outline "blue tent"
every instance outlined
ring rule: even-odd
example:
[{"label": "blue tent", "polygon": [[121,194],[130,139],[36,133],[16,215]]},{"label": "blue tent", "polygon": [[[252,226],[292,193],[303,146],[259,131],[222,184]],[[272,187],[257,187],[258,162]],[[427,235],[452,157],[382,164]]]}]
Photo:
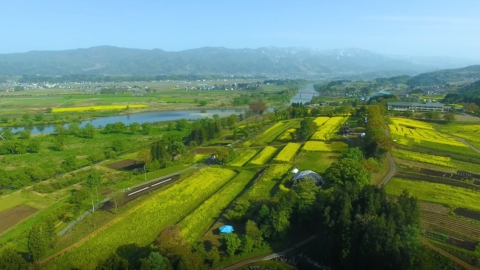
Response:
[{"label": "blue tent", "polygon": [[224,225],[219,228],[220,232],[221,233],[228,234],[234,231],[234,230],[233,226],[229,225]]}]

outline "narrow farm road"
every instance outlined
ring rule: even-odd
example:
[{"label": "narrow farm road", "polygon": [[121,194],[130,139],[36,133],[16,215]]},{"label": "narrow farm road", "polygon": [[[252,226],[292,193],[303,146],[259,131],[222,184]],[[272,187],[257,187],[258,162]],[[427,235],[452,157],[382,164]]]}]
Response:
[{"label": "narrow farm road", "polygon": [[469,143],[469,142],[462,138],[450,135],[458,141],[462,142],[463,143],[473,150],[479,153],[480,153],[480,150],[475,147]]},{"label": "narrow farm road", "polygon": [[291,247],[280,252],[274,253],[242,261],[233,265],[232,265],[222,269],[225,270],[234,270],[247,265],[253,263],[261,261],[270,260],[276,257],[281,256],[298,248],[307,244],[312,241],[318,237],[318,235],[314,235],[297,244]]},{"label": "narrow farm road", "polygon": [[476,268],[465,262],[445,251],[437,247],[432,244],[427,240],[425,239],[421,239],[422,243],[432,249],[439,253],[443,256],[448,258],[452,260],[457,264],[461,266],[465,269],[470,270],[478,270],[478,268]]},{"label": "narrow farm road", "polygon": [[387,157],[389,164],[389,171],[379,184],[380,187],[385,186],[395,174],[397,170],[397,166],[390,152],[387,153]]}]

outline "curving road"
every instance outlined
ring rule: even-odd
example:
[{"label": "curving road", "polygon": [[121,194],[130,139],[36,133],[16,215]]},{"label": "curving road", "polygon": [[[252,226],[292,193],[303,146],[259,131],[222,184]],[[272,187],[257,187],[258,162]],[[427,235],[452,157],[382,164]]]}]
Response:
[{"label": "curving road", "polygon": [[465,269],[470,270],[476,270],[478,269],[458,258],[432,244],[427,240],[426,239],[422,239],[421,242],[425,245],[434,250],[443,256],[448,258],[455,262],[457,264],[461,266]]},{"label": "curving road", "polygon": [[389,171],[379,184],[380,187],[385,186],[395,174],[397,170],[397,166],[390,152],[387,153],[387,157],[389,164]]}]

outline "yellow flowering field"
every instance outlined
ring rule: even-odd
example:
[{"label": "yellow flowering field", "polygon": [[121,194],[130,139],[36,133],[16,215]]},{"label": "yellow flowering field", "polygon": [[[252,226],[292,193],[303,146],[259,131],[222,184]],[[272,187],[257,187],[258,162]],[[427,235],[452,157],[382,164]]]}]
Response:
[{"label": "yellow flowering field", "polygon": [[301,146],[301,144],[297,143],[288,143],[274,159],[274,161],[281,162],[290,162],[300,148]]},{"label": "yellow flowering field", "polygon": [[391,119],[390,117],[391,122],[395,125],[400,126],[410,127],[417,128],[425,129],[434,130],[433,125],[421,121],[403,118],[396,117],[392,117]]},{"label": "yellow flowering field", "polygon": [[132,245],[144,246],[149,245],[163,228],[172,224],[176,224],[180,219],[193,210],[233,178],[237,174],[232,170],[210,167],[194,173],[195,174],[162,192],[158,192],[155,196],[134,208],[92,235],[88,239],[69,251],[43,265],[42,269],[62,270],[67,269],[95,269],[97,262],[106,259],[109,254],[121,246]]},{"label": "yellow flowering field", "polygon": [[246,194],[246,197],[253,200],[258,199],[267,198],[271,196],[271,191],[278,182],[283,180],[283,176],[288,172],[291,166],[290,164],[275,164],[268,167],[261,177]]},{"label": "yellow flowering field", "polygon": [[321,126],[318,129],[312,136],[311,139],[314,140],[327,140],[331,139],[343,124],[347,121],[347,117],[332,117],[326,122]]},{"label": "yellow flowering field", "polygon": [[280,136],[279,136],[278,140],[284,141],[288,141],[292,140],[292,136],[291,135],[297,130],[294,128],[292,128],[287,130]]},{"label": "yellow flowering field", "polygon": [[147,105],[141,104],[134,104],[130,105],[114,105],[94,106],[84,106],[78,107],[58,108],[53,108],[52,111],[53,113],[66,112],[71,112],[92,111],[107,110],[119,110],[128,109],[126,108],[132,109],[147,108]]},{"label": "yellow flowering field", "polygon": [[318,117],[314,120],[314,124],[315,123],[317,127],[319,127],[326,123],[330,118],[331,117]]},{"label": "yellow flowering field", "polygon": [[239,153],[235,158],[229,165],[238,167],[242,167],[245,164],[257,154],[258,150],[256,149],[246,149]]},{"label": "yellow flowering field", "polygon": [[270,146],[266,146],[251,162],[250,160],[250,164],[255,165],[262,165],[269,161],[274,154],[276,153],[277,149],[277,148]]},{"label": "yellow flowering field", "polygon": [[[389,127],[392,138],[399,140],[403,138],[408,138],[413,139],[414,142],[421,144],[422,141],[426,141],[454,146],[459,147],[467,147],[466,145],[449,136],[430,129],[414,128],[416,129],[409,128],[402,126],[394,125],[390,124]],[[404,140],[399,143],[407,143],[409,140]]]},{"label": "yellow flowering field", "polygon": [[322,141],[308,141],[304,144],[303,149],[303,151],[313,151],[334,152],[340,152],[348,148],[347,144],[343,142],[336,142],[326,143]]},{"label": "yellow flowering field", "polygon": [[392,152],[393,156],[402,159],[417,161],[430,164],[443,166],[446,167],[453,167],[455,166],[451,163],[451,159],[448,157],[439,156],[422,153],[399,149],[393,149]]}]

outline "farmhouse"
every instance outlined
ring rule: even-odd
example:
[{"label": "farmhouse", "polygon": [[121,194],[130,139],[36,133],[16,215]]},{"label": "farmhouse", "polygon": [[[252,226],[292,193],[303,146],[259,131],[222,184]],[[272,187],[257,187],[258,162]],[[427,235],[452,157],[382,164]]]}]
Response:
[{"label": "farmhouse", "polygon": [[451,107],[450,106],[446,106],[440,103],[424,103],[404,102],[387,102],[387,108],[388,110],[399,111],[430,111],[447,112],[449,111]]},{"label": "farmhouse", "polygon": [[310,170],[298,171],[298,169],[295,169],[291,171],[295,174],[291,180],[291,181],[295,183],[303,180],[308,178],[312,179],[316,181],[317,185],[319,185],[323,183],[323,181],[322,177],[315,172]]}]

